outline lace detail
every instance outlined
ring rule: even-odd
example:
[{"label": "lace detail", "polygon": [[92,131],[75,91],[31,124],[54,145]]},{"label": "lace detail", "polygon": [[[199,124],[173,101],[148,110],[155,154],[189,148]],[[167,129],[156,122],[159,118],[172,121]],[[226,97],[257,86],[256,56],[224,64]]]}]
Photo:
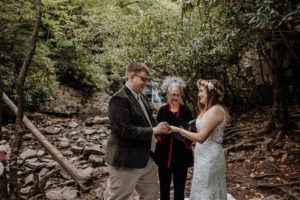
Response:
[{"label": "lace detail", "polygon": [[[224,121],[217,125],[217,126],[203,144],[197,143],[194,150],[194,171],[190,196],[189,200],[227,200],[226,174],[226,163],[224,154],[222,146],[224,131],[226,121],[224,118]],[[197,119],[196,122],[197,132],[201,129],[206,117],[206,113],[202,117]],[[224,113],[225,116],[225,110]]]}]

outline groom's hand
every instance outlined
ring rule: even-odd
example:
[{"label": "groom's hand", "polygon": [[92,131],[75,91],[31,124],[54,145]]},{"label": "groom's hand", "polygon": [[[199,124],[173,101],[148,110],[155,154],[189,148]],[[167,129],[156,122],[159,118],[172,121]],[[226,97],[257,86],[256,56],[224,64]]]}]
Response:
[{"label": "groom's hand", "polygon": [[157,126],[153,128],[153,130],[154,134],[167,133],[168,133],[170,128],[169,129],[169,124],[166,122],[160,122]]}]

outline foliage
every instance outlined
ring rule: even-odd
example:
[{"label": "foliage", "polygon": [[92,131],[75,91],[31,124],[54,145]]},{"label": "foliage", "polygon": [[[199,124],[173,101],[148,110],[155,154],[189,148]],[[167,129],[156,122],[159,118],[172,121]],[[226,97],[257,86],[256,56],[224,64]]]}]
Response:
[{"label": "foliage", "polygon": [[[244,97],[238,97],[244,94],[243,89],[253,77],[241,74],[247,69],[239,65],[239,63],[244,53],[252,49],[262,48],[267,50],[275,40],[282,39],[282,35],[286,36],[291,45],[295,45],[297,40],[288,36],[298,31],[299,23],[299,4],[294,1],[261,1],[257,2],[249,1],[183,1],[179,5],[177,2],[161,1],[140,1],[139,4],[131,4],[121,10],[129,9],[140,11],[136,13],[132,12],[129,14],[134,16],[133,22],[126,21],[127,26],[121,33],[121,47],[118,52],[112,59],[117,63],[124,63],[133,58],[143,58],[153,71],[156,79],[164,78],[166,75],[179,74],[192,86],[194,85],[196,80],[200,78],[217,78],[223,80],[227,89],[228,99],[232,102]],[[233,74],[232,66],[237,68]]]},{"label": "foliage", "polygon": [[101,28],[96,28],[101,26],[101,17],[98,19],[99,11],[94,10],[93,3],[99,4],[99,2],[91,0],[90,1],[78,0],[71,3],[68,1],[61,0],[59,1],[44,1],[45,11],[43,19],[43,24],[46,31],[45,33],[46,41],[51,47],[53,51],[52,59],[56,60],[56,65],[55,67],[57,76],[60,82],[82,90],[88,91],[96,89],[102,91],[107,84],[105,75],[106,69],[101,64],[100,58],[103,51],[102,48],[103,39],[101,36]]},{"label": "foliage", "polygon": [[[15,101],[16,99],[15,83],[25,55],[28,50],[29,46],[28,42],[30,38],[34,22],[33,4],[29,1],[15,0],[17,1],[8,0],[0,3],[1,14],[0,15],[0,40],[2,47],[0,50],[0,71],[3,78],[4,85],[4,89]],[[47,74],[42,79],[38,78],[35,78],[29,81],[26,85],[29,94],[28,98],[34,100],[29,102],[29,106],[33,106],[38,105],[51,97],[51,92],[57,83],[55,78],[54,69],[54,61],[48,58],[50,51],[48,47],[42,44],[39,44],[30,68],[30,77],[38,77],[38,74]],[[34,96],[39,97],[39,99],[35,99]],[[34,87],[34,91],[30,90]],[[30,94],[36,94],[33,96]]]},{"label": "foliage", "polygon": [[[243,87],[241,80],[236,78],[242,76],[242,72],[246,69],[239,65],[242,55],[250,49],[262,48],[265,53],[271,49],[273,41],[285,40],[294,58],[297,57],[294,48],[298,43],[297,35],[299,31],[300,12],[299,5],[296,0],[288,1],[223,1],[195,0],[191,1],[149,0],[134,1],[126,0],[76,0],[72,1],[62,0],[43,0],[43,16],[38,49],[30,69],[30,78],[34,80],[28,80],[27,87],[29,95],[39,96],[37,91],[41,91],[41,96],[45,96],[38,101],[49,98],[57,85],[57,81],[87,91],[104,90],[110,81],[116,80],[124,75],[124,66],[131,60],[137,58],[142,59],[151,67],[153,78],[159,81],[167,75],[178,74],[184,78],[191,88],[195,87],[196,80],[200,78],[218,78],[224,81],[230,97],[235,98],[240,95]],[[14,95],[14,80],[22,61],[26,47],[32,28],[33,21],[32,2],[27,0],[7,0],[1,2],[0,27],[0,41],[3,47],[0,51],[1,71],[4,75],[5,89]],[[29,86],[36,81],[41,81],[38,87]],[[31,103],[35,101],[33,96],[28,98]],[[39,78],[42,74],[47,74],[49,77]],[[251,77],[241,77],[246,81]],[[36,92],[29,92],[32,88]],[[232,73],[232,67],[236,68]]]}]

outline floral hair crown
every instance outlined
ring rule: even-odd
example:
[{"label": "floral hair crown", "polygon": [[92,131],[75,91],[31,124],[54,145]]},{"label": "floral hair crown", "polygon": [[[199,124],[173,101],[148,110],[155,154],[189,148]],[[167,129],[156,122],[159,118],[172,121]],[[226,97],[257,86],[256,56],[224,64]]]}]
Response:
[{"label": "floral hair crown", "polygon": [[221,89],[216,88],[213,83],[202,79],[203,80],[198,81],[199,86],[201,85],[205,86],[208,90],[208,91],[212,91],[213,90],[220,96],[219,99],[220,100],[224,99],[223,98],[223,93],[219,90]]}]

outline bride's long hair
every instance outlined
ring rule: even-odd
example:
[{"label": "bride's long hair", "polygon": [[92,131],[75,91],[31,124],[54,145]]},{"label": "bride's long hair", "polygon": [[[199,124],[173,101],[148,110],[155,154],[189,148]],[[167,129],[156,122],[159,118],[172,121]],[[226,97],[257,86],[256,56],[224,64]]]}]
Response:
[{"label": "bride's long hair", "polygon": [[226,114],[226,118],[229,119],[229,116],[227,108],[225,107],[223,103],[224,93],[224,88],[222,84],[217,80],[216,79],[212,79],[208,80],[201,79],[197,81],[198,88],[200,89],[200,86],[202,86],[206,89],[207,93],[207,103],[202,105],[198,99],[198,104],[199,114],[201,115],[207,111],[210,108],[215,105],[219,105],[225,110]]}]

